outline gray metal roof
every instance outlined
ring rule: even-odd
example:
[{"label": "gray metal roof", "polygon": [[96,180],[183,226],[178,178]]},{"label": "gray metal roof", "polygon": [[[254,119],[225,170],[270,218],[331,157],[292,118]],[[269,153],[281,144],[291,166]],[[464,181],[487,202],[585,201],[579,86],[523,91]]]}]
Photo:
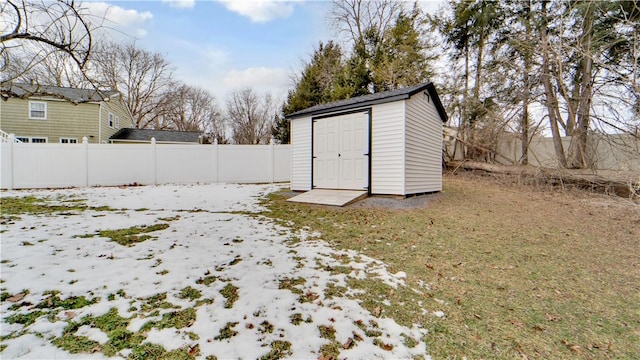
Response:
[{"label": "gray metal roof", "polygon": [[136,142],[134,141],[143,142],[150,142],[152,137],[156,139],[157,142],[171,142],[194,143],[199,143],[199,137],[203,134],[200,132],[178,131],[163,130],[141,129],[125,128],[121,129],[108,139],[113,140],[122,140]]},{"label": "gray metal roof", "polygon": [[63,87],[35,84],[18,83],[8,84],[5,83],[0,86],[0,91],[4,97],[9,97],[28,98],[34,96],[49,96],[68,100],[75,103],[90,102],[98,102],[119,94],[117,91],[106,91],[91,89],[86,89]]},{"label": "gray metal roof", "polygon": [[333,112],[350,110],[373,105],[407,99],[416,94],[423,91],[428,91],[443,122],[447,121],[448,117],[432,82],[427,82],[421,84],[394,90],[360,96],[334,102],[316,105],[306,109],[287,115],[289,119],[301,117],[319,115]]}]

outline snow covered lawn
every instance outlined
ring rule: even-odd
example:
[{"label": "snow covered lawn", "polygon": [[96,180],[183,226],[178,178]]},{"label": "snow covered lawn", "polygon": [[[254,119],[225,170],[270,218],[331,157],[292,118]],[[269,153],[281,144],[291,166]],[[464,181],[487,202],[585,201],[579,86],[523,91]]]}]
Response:
[{"label": "snow covered lawn", "polygon": [[265,185],[194,185],[175,186],[18,191],[2,192],[3,207],[8,207],[10,198],[21,197],[27,211],[3,215],[1,233],[1,358],[129,358],[133,359],[322,358],[408,358],[426,356],[425,329],[402,327],[392,320],[369,312],[359,305],[355,291],[347,286],[348,279],[379,279],[391,287],[404,286],[402,274],[390,275],[383,263],[351,251],[335,251],[319,238],[320,234],[294,233],[261,216],[260,198],[278,187]]}]

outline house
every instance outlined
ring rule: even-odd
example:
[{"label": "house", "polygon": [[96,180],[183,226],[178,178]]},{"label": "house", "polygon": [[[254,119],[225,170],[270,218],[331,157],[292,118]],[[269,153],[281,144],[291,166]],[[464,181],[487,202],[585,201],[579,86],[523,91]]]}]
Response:
[{"label": "house", "polygon": [[443,124],[448,118],[433,83],[429,82],[396,90],[372,94],[315,106],[288,115],[291,129],[291,189],[297,191],[305,191],[315,189],[364,190],[370,195],[399,195],[403,196],[440,191],[442,187],[442,164]]},{"label": "house", "polygon": [[27,143],[81,143],[83,137],[87,137],[90,143],[106,143],[109,138],[122,128],[129,128],[133,126],[133,119],[120,93],[116,91],[107,91],[39,85],[35,84],[3,84],[0,88],[0,127],[2,132],[15,135],[18,140]]},{"label": "house", "polygon": [[161,130],[141,129],[125,128],[120,130],[109,138],[110,143],[150,143],[152,138],[156,139],[156,143],[172,143],[179,144],[183,143],[190,144],[198,144],[203,142],[203,132]]}]

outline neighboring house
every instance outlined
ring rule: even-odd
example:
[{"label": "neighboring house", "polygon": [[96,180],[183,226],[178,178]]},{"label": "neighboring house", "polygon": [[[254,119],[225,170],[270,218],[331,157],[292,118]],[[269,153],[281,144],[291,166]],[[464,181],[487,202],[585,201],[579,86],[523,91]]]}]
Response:
[{"label": "neighboring house", "polygon": [[129,128],[120,130],[108,139],[112,143],[150,143],[152,138],[155,138],[156,143],[188,143],[195,144],[202,143],[203,136],[203,132],[176,131],[166,130],[137,129]]},{"label": "neighboring house", "polygon": [[447,115],[432,82],[395,90],[372,94],[315,106],[289,115],[291,130],[291,188],[299,192],[314,189],[366,190],[369,194],[408,195],[440,191],[442,187],[443,122],[447,121]]},{"label": "neighboring house", "polygon": [[27,143],[81,143],[83,137],[87,137],[90,143],[106,143],[108,139],[120,129],[133,127],[132,117],[120,93],[116,91],[106,91],[27,84],[14,84],[0,85],[0,127],[3,132],[9,134],[14,134],[19,141]]}]

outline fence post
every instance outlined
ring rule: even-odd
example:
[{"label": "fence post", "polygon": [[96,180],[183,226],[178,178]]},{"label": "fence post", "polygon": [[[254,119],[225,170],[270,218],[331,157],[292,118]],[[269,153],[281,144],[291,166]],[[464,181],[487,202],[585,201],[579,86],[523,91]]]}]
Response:
[{"label": "fence post", "polygon": [[8,168],[10,173],[9,180],[9,190],[13,190],[14,184],[14,152],[15,134],[11,133],[10,135],[9,133],[9,161],[10,163]]},{"label": "fence post", "polygon": [[271,137],[269,145],[270,147],[270,182],[274,184],[275,176],[275,154],[274,139],[275,138]]},{"label": "fence post", "polygon": [[219,143],[217,137],[214,139],[215,165],[214,169],[215,173],[215,184],[219,183],[219,169],[220,171],[219,162]]},{"label": "fence post", "polygon": [[154,181],[153,180],[154,186],[157,186],[157,146],[155,137],[152,137],[151,139],[152,153],[153,161]]},{"label": "fence post", "polygon": [[84,183],[85,187],[89,187],[89,164],[88,147],[89,141],[88,143],[88,139],[86,136],[82,138],[83,149],[84,153]]}]

